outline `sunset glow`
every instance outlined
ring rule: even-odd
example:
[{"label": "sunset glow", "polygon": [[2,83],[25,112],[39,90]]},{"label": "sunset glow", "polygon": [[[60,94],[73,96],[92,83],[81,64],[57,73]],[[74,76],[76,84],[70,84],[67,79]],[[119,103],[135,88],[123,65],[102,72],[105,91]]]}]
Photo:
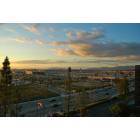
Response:
[{"label": "sunset glow", "polygon": [[77,68],[99,67],[103,67],[126,66],[140,64],[139,59],[140,61],[140,24],[75,24],[45,24],[0,24],[0,63],[2,63],[5,57],[8,56],[11,62],[11,66],[14,68],[64,68],[70,66]]}]

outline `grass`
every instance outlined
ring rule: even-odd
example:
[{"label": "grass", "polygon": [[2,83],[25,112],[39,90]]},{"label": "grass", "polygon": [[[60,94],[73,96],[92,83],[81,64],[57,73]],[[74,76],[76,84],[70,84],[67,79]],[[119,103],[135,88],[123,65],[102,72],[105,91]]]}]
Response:
[{"label": "grass", "polygon": [[48,91],[47,86],[43,85],[45,86],[37,85],[21,85],[19,86],[12,86],[7,88],[9,89],[5,90],[0,90],[0,96],[1,94],[0,98],[5,95],[6,98],[12,100],[12,102],[22,102],[34,100],[48,98],[58,96],[56,93],[50,93],[52,92]]}]

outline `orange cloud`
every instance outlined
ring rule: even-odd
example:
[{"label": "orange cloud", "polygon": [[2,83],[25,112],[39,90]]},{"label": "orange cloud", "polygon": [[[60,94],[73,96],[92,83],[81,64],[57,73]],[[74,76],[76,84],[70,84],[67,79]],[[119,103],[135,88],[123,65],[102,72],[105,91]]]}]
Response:
[{"label": "orange cloud", "polygon": [[73,50],[65,49],[57,48],[59,49],[55,49],[56,54],[59,56],[63,56],[76,55],[74,51]]},{"label": "orange cloud", "polygon": [[24,30],[28,31],[32,33],[36,33],[34,34],[40,35],[41,34],[39,30],[38,31],[38,26],[35,24],[31,24],[27,25],[29,24],[24,25],[26,24],[22,25],[23,29],[26,29]]},{"label": "orange cloud", "polygon": [[21,44],[35,44],[41,46],[48,44],[47,43],[47,41],[38,39],[34,39],[22,37],[17,37],[15,38],[9,38],[10,41],[14,41]]}]

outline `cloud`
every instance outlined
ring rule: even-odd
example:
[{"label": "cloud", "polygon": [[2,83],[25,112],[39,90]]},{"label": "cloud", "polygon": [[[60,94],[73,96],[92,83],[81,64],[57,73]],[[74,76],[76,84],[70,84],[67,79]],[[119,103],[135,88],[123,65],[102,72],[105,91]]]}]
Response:
[{"label": "cloud", "polygon": [[[140,59],[140,56],[131,56],[133,55],[125,57],[126,56],[118,57],[93,57],[87,59],[81,58],[68,59],[54,60],[26,60],[16,61],[12,62],[13,66],[20,67],[36,68],[36,67],[41,68],[46,68],[61,67],[65,67],[72,66],[73,68],[77,68],[81,67],[85,68],[90,67],[106,67],[119,66],[128,65],[132,65],[136,62],[138,63]],[[64,56],[65,55],[73,53],[74,52],[60,50],[60,54]]]},{"label": "cloud", "polygon": [[79,40],[87,40],[85,41],[89,40],[87,41],[97,39],[103,37],[104,37],[104,31],[102,30],[93,30],[95,31],[88,32],[82,31],[76,32],[76,38]]},{"label": "cloud", "polygon": [[38,65],[42,65],[46,66],[51,65],[49,66],[54,65],[54,66],[57,65],[61,67],[62,64],[65,64],[73,66],[76,65],[88,65],[92,67],[93,65],[94,67],[94,64],[99,66],[103,66],[103,64],[107,66],[112,65],[116,66],[117,64],[122,65],[130,64],[134,62],[135,62],[135,60],[131,60],[131,58],[127,58],[127,61],[124,59],[123,58],[121,62],[118,58],[114,59],[102,59],[98,58],[100,59],[96,59],[92,58],[94,59],[89,59],[83,60],[79,59],[67,60],[24,60],[11,62],[14,64],[23,65],[31,65],[29,66]]},{"label": "cloud", "polygon": [[48,44],[47,43],[47,41],[45,40],[36,39],[35,42],[37,44],[41,46]]},{"label": "cloud", "polygon": [[[95,31],[88,32],[80,31],[75,33],[75,35],[76,35],[74,39],[71,37],[73,37],[73,33],[71,32],[67,32],[68,40],[64,41],[57,41],[49,42],[49,45],[56,46],[65,46],[65,48],[57,48],[55,49],[56,53],[60,56],[69,56],[74,55],[72,56],[87,57],[91,56],[96,57],[103,57],[101,58],[110,57],[114,57],[118,59],[121,58],[124,60],[128,58],[134,61],[138,61],[140,52],[140,43],[130,42],[115,42],[99,40],[101,39],[105,36],[103,31],[101,30],[93,30]],[[73,39],[70,39],[71,38]]]},{"label": "cloud", "polygon": [[66,32],[66,36],[67,36],[69,40],[82,41],[83,42],[92,41],[98,39],[103,38],[105,34],[104,35],[104,30],[99,29],[101,30],[99,30],[95,29],[97,30],[88,31],[90,32],[86,31],[68,31]]},{"label": "cloud", "polygon": [[48,42],[48,45],[56,47],[59,46],[63,46],[68,45],[72,42],[66,41],[51,41],[53,42]]},{"label": "cloud", "polygon": [[63,56],[76,55],[74,51],[73,50],[65,49],[57,48],[59,49],[54,49],[54,50],[58,56]]},{"label": "cloud", "polygon": [[56,46],[74,45],[78,44],[77,45],[81,44],[83,47],[83,44],[90,44],[94,42],[99,39],[103,38],[105,35],[104,36],[104,31],[102,30],[96,30],[98,29],[95,30],[90,32],[82,31],[68,31],[66,32],[66,36],[68,37],[67,41],[53,41],[49,43],[49,45]]},{"label": "cloud", "polygon": [[[122,42],[108,41],[104,41],[106,36],[104,30],[100,30],[96,29],[97,30],[85,31],[68,31],[66,32],[67,40],[53,41],[48,42],[47,40],[38,38],[31,38],[23,37],[11,38],[10,40],[14,41],[21,44],[34,44],[38,46],[52,46],[56,48],[53,48],[54,52],[59,56],[64,57],[78,56],[77,57],[85,59],[86,61],[80,60],[82,61],[75,61],[72,63],[100,63],[104,63],[109,64],[107,63],[113,64],[120,63],[118,64],[128,63],[139,62],[140,60],[140,43],[132,42]],[[26,31],[31,32],[36,34],[40,34],[39,25],[37,24],[22,24],[22,26]],[[26,63],[35,64],[52,64],[56,63],[54,61],[40,60],[32,60],[30,61],[23,61],[17,62],[15,63],[22,64]],[[86,60],[90,57],[93,58],[97,58],[97,60]],[[62,61],[58,63],[71,63],[73,62]],[[50,32],[54,32],[54,28],[50,28]],[[8,32],[8,30],[12,32],[12,30],[8,29],[7,30]],[[7,37],[5,41],[9,40]],[[0,41],[3,40],[4,39],[0,39]]]},{"label": "cloud", "polygon": [[[68,49],[63,49],[66,52],[64,53],[69,55],[86,56],[84,57],[88,56],[105,57],[109,57],[126,56],[130,56],[134,55],[138,56],[140,53],[140,43],[130,43],[122,42],[118,43],[112,42],[101,43],[103,42],[97,43],[83,43],[72,41],[70,42],[53,42],[52,45],[57,46],[67,46],[70,48]],[[71,52],[73,53],[68,53]],[[62,49],[60,50],[62,51]]]},{"label": "cloud", "polygon": [[140,61],[140,56],[129,55],[131,56],[126,56],[118,57],[117,60],[119,62],[123,62],[127,63],[132,62]]},{"label": "cloud", "polygon": [[23,44],[24,43],[28,43],[32,41],[23,37],[18,37],[16,38],[11,38],[11,40],[16,42],[19,43]]},{"label": "cloud", "polygon": [[74,35],[75,34],[71,31],[67,31],[69,32],[66,32],[66,36],[70,39],[72,39]]},{"label": "cloud", "polygon": [[135,43],[119,42],[120,43],[112,42],[106,42],[108,43],[103,43],[91,44],[90,50],[93,55],[101,57],[113,57],[132,56],[132,55],[137,56],[140,54],[140,43]]},{"label": "cloud", "polygon": [[34,44],[39,46],[43,46],[47,44],[47,41],[39,39],[35,39],[23,37],[18,37],[14,38],[9,38],[10,41],[13,41],[17,43],[24,44]]},{"label": "cloud", "polygon": [[116,62],[111,60],[110,61],[108,60],[101,60],[103,61],[100,60],[22,60],[20,61],[15,61],[12,63],[19,64],[56,64],[69,63],[69,64],[72,63],[84,63],[82,64],[86,63],[84,64],[89,63],[98,63],[104,61],[102,62]]},{"label": "cloud", "polygon": [[[85,44],[76,44],[72,43],[72,44],[67,43],[69,44],[65,43],[64,44],[64,45],[68,44],[67,45],[71,47],[69,49],[61,48],[56,48],[55,50],[57,54],[57,55],[62,56],[68,56],[72,55],[79,56],[86,56],[91,55],[91,53],[89,49],[91,47]],[[57,44],[63,45],[62,42],[58,43],[55,42],[55,46],[56,44],[59,45]]]},{"label": "cloud", "polygon": [[56,60],[22,60],[20,61],[15,61],[12,63],[19,64],[51,64],[64,63],[70,63],[68,61]]},{"label": "cloud", "polygon": [[79,43],[77,44],[72,43],[70,46],[72,49],[75,55],[76,54],[78,56],[83,56],[83,57],[87,56],[94,55],[94,51],[91,51],[92,46],[88,44]]},{"label": "cloud", "polygon": [[39,24],[25,24],[27,25],[23,24],[22,25],[21,24],[22,28],[29,32],[39,35],[41,34],[38,28]]}]

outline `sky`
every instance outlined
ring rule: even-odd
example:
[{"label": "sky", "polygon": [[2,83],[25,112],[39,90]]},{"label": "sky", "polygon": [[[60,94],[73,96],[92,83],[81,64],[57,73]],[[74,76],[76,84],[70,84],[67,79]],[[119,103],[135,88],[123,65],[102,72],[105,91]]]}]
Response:
[{"label": "sky", "polygon": [[74,68],[80,68],[103,67],[128,66],[132,66],[140,63],[140,24],[112,24],[94,23],[92,24],[80,23],[25,23],[27,24],[17,23],[13,24],[8,22],[7,24],[1,23],[0,26],[0,65],[2,68],[2,63],[5,57],[8,56],[10,60],[12,68],[41,68],[45,69],[50,68],[66,68],[70,66]]}]

